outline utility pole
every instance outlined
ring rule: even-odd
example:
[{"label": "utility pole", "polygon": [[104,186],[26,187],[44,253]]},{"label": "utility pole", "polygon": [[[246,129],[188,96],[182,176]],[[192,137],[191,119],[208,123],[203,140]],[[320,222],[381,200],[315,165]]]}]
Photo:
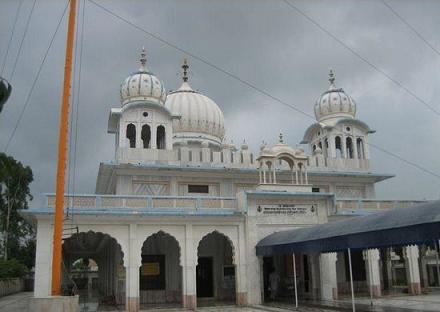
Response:
[{"label": "utility pole", "polygon": [[52,295],[57,296],[61,295],[61,278],[62,244],[63,221],[64,213],[64,200],[65,178],[65,172],[67,157],[67,151],[69,110],[70,88],[71,90],[73,47],[74,45],[76,12],[77,0],[70,0],[69,16],[67,34],[67,38],[65,59],[64,78],[63,92],[61,109],[59,135],[58,150],[57,176],[56,185],[56,195],[54,221],[53,251],[52,266]]}]

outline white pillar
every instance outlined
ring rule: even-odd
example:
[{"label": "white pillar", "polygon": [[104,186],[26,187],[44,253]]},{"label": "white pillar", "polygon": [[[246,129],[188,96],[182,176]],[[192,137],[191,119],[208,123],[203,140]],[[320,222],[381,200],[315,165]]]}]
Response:
[{"label": "white pillar", "polygon": [[276,181],[276,168],[274,164],[273,169],[273,184],[274,184],[278,183]]},{"label": "white pillar", "polygon": [[353,159],[359,159],[360,157],[358,156],[357,143],[357,139],[355,136],[352,140],[353,155]]},{"label": "white pillar", "polygon": [[298,184],[299,181],[298,180],[298,168],[299,167],[295,166],[295,184],[299,185]]},{"label": "white pillar", "polygon": [[320,290],[321,300],[331,301],[337,299],[338,297],[336,267],[337,253],[333,252],[331,253],[325,253],[321,254],[319,259],[320,271]]},{"label": "white pillar", "polygon": [[308,174],[307,167],[304,167],[305,179],[305,184],[308,184]]},{"label": "white pillar", "polygon": [[191,224],[187,224],[185,228],[185,258],[183,264],[183,282],[182,280],[183,288],[183,307],[191,310],[195,310],[197,306],[196,291],[196,276],[197,254],[197,246],[194,246],[193,239],[193,230]]},{"label": "white pillar", "polygon": [[329,147],[329,149],[327,153],[327,157],[330,158],[336,158],[336,150],[335,139],[335,135],[334,137],[333,135],[328,137]]},{"label": "white pillar", "polygon": [[370,293],[372,297],[381,297],[381,284],[380,267],[379,262],[380,258],[380,254],[378,249],[369,249],[363,251],[363,257],[365,262],[366,270],[366,275],[367,283]]},{"label": "white pillar", "polygon": [[37,226],[36,245],[35,268],[35,276],[34,297],[46,297],[51,295],[51,281],[52,263],[53,231],[53,227],[51,224],[51,222],[39,220]]},{"label": "white pillar", "polygon": [[406,272],[408,287],[408,292],[413,295],[421,294],[420,275],[419,264],[418,260],[419,256],[419,251],[418,246],[414,245],[403,247],[404,255]]},{"label": "white pillar", "polygon": [[141,265],[141,248],[139,248],[137,241],[137,224],[130,224],[129,229],[129,254],[127,255],[126,278],[126,310],[129,312],[135,312],[139,311],[139,269]]},{"label": "white pillar", "polygon": [[157,147],[156,142],[157,144],[157,125],[153,124],[149,125],[151,126],[150,131],[151,129],[151,136],[150,145],[151,149],[156,149]]},{"label": "white pillar", "polygon": [[347,136],[343,135],[341,137],[341,146],[342,152],[341,150],[342,154],[342,158],[348,158],[347,153],[346,141],[346,137]]},{"label": "white pillar", "polygon": [[239,233],[237,242],[238,246],[234,246],[235,248],[235,255],[234,260],[236,267],[236,302],[238,306],[245,306],[248,304],[247,281],[248,281],[247,277],[247,273],[246,257],[245,252],[246,254],[246,243],[245,230],[244,225],[239,225]]}]

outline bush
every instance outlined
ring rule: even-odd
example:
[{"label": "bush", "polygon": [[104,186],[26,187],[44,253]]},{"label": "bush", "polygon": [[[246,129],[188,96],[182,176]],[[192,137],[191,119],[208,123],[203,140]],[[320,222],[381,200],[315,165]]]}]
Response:
[{"label": "bush", "polygon": [[5,261],[6,260],[0,260],[0,279],[9,278],[17,278],[22,277],[26,274],[28,270],[26,266],[18,261],[14,259],[13,259]]}]

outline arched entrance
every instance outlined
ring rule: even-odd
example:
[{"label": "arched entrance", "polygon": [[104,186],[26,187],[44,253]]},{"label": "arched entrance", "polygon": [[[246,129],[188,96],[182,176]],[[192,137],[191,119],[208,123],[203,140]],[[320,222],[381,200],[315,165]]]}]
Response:
[{"label": "arched entrance", "polygon": [[236,270],[234,262],[234,247],[231,241],[224,235],[215,231],[205,236],[199,243],[198,248],[198,261],[196,270],[197,296],[197,306],[216,305],[220,303],[227,304],[235,304],[236,300]]},{"label": "arched entrance", "polygon": [[123,309],[125,304],[125,270],[123,262],[123,254],[121,247],[115,239],[107,234],[89,231],[77,233],[64,240],[63,245],[63,266],[62,291],[64,295],[80,294],[80,305],[90,310],[97,309],[105,309],[110,307]]},{"label": "arched entrance", "polygon": [[180,307],[182,304],[182,269],[180,263],[180,247],[178,241],[172,236],[164,232],[161,231],[148,237],[143,244],[141,253],[142,259],[142,264],[140,268],[139,285],[141,309],[145,309],[159,307]]}]

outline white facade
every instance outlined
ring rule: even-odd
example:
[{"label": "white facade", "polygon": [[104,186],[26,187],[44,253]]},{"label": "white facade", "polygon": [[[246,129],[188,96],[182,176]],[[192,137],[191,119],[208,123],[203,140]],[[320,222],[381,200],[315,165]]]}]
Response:
[{"label": "white facade", "polygon": [[[279,297],[291,281],[292,256],[264,259],[256,256],[255,247],[260,240],[273,232],[323,223],[362,211],[372,211],[397,205],[394,201],[374,201],[374,184],[392,176],[371,172],[368,137],[373,131],[362,121],[355,119],[356,103],[341,89],[336,89],[332,72],[330,78],[330,89],[319,98],[315,106],[317,123],[307,128],[302,144],[309,144],[312,154],[308,156],[303,149],[287,146],[280,134],[280,142],[272,147],[263,145],[257,154],[252,153],[244,142],[239,148],[224,142],[224,119],[219,104],[189,87],[186,60],[184,66],[183,84],[178,90],[167,94],[163,82],[147,70],[145,55],[142,51],[140,70],[125,79],[121,86],[121,107],[111,109],[107,131],[115,135],[115,160],[111,163],[101,163],[96,185],[96,195],[66,195],[66,207],[71,207],[70,225],[78,228],[78,233],[70,231],[64,245],[64,263],[71,263],[79,257],[93,258],[100,268],[100,292],[124,306],[128,312],[162,303],[172,303],[195,309],[199,300],[235,301],[239,305],[262,303],[266,298],[268,269],[283,273]],[[319,255],[296,255],[300,295],[334,299],[346,283],[344,254],[334,253]],[[50,286],[52,226],[54,195],[47,195],[47,207],[30,210],[28,214],[35,221],[37,229],[37,247],[35,297],[49,296]],[[378,273],[378,254],[368,251],[365,257],[370,274],[367,281],[379,296],[381,282]],[[414,273],[416,252],[410,248],[404,253],[411,272],[408,281],[416,292],[420,286],[420,276]]]}]

